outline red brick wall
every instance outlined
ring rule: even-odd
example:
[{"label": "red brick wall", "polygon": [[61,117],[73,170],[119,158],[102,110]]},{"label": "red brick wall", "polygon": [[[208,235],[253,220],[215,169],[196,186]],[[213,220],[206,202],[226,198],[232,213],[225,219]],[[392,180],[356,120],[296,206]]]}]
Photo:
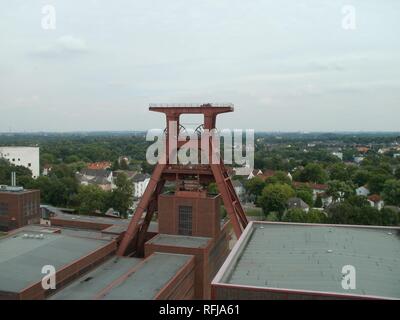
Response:
[{"label": "red brick wall", "polygon": [[218,197],[213,198],[209,197],[196,197],[168,195],[160,195],[158,205],[159,233],[166,234],[179,234],[179,206],[192,206],[192,236],[212,237],[213,238],[218,236],[220,231],[220,198]]},{"label": "red brick wall", "polygon": [[171,281],[166,284],[155,297],[156,300],[184,300],[194,299],[195,275],[195,257],[194,257],[180,269]]},{"label": "red brick wall", "polygon": [[[0,228],[6,230],[12,230],[24,226],[28,224],[38,223],[40,220],[40,190],[30,190],[25,192],[0,192],[0,203],[8,204],[8,215],[0,215]],[[26,215],[26,205],[30,205],[31,203],[33,207],[32,210],[31,215]]]}]

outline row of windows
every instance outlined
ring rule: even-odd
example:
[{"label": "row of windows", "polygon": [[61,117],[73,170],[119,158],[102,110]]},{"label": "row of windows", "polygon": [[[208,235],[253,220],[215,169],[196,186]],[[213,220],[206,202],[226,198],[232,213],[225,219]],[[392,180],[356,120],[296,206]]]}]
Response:
[{"label": "row of windows", "polygon": [[6,203],[0,202],[0,216],[3,216],[8,215],[8,209],[9,211],[8,204],[9,203]]},{"label": "row of windows", "polygon": [[[37,200],[30,202],[25,202],[23,206],[23,215],[25,216],[29,216],[33,215],[37,213]],[[0,202],[0,216],[4,216],[9,215],[9,207],[8,203]]]},{"label": "row of windows", "polygon": [[[14,158],[10,159],[9,157],[5,156],[3,157],[7,159],[7,160],[11,160],[11,162],[16,162],[16,158]],[[17,158],[17,162],[19,162],[22,160],[19,158]],[[30,163],[28,163],[28,167],[30,167],[33,165]]]}]

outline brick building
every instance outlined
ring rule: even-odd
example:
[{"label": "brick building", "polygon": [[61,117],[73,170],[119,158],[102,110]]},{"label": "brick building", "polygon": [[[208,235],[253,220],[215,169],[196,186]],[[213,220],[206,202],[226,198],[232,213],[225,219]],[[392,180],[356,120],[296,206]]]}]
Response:
[{"label": "brick building", "polygon": [[0,230],[7,231],[22,227],[29,224],[38,223],[40,220],[40,190],[27,190],[20,187],[16,187],[0,186]]}]

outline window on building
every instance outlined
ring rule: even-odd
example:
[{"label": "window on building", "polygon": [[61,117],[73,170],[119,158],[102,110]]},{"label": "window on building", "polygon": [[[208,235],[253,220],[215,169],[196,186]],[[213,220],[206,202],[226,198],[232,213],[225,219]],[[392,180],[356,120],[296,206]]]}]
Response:
[{"label": "window on building", "polygon": [[181,235],[192,235],[192,207],[190,206],[179,206],[179,220],[178,233]]},{"label": "window on building", "polygon": [[31,163],[28,163],[28,167],[31,167]]},{"label": "window on building", "polygon": [[0,202],[0,216],[5,216],[9,214],[8,204],[6,203]]}]

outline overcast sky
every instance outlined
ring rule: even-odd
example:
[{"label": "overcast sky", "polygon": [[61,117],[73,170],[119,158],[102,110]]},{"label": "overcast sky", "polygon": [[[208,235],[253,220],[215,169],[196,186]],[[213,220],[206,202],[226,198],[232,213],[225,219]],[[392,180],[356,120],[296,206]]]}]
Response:
[{"label": "overcast sky", "polygon": [[[164,127],[164,120],[160,114],[148,112],[148,103],[165,102],[232,102],[235,106],[235,112],[221,116],[218,127],[278,131],[400,130],[400,1],[396,0],[273,0],[134,0],[105,1],[85,0],[0,0],[0,132],[14,131],[137,130]],[[43,29],[42,20],[48,16],[41,11],[44,5],[53,5],[56,13],[55,29]],[[343,5],[352,5],[355,9],[355,29],[345,29],[342,25],[343,19],[349,17],[348,11],[342,13]]]}]

